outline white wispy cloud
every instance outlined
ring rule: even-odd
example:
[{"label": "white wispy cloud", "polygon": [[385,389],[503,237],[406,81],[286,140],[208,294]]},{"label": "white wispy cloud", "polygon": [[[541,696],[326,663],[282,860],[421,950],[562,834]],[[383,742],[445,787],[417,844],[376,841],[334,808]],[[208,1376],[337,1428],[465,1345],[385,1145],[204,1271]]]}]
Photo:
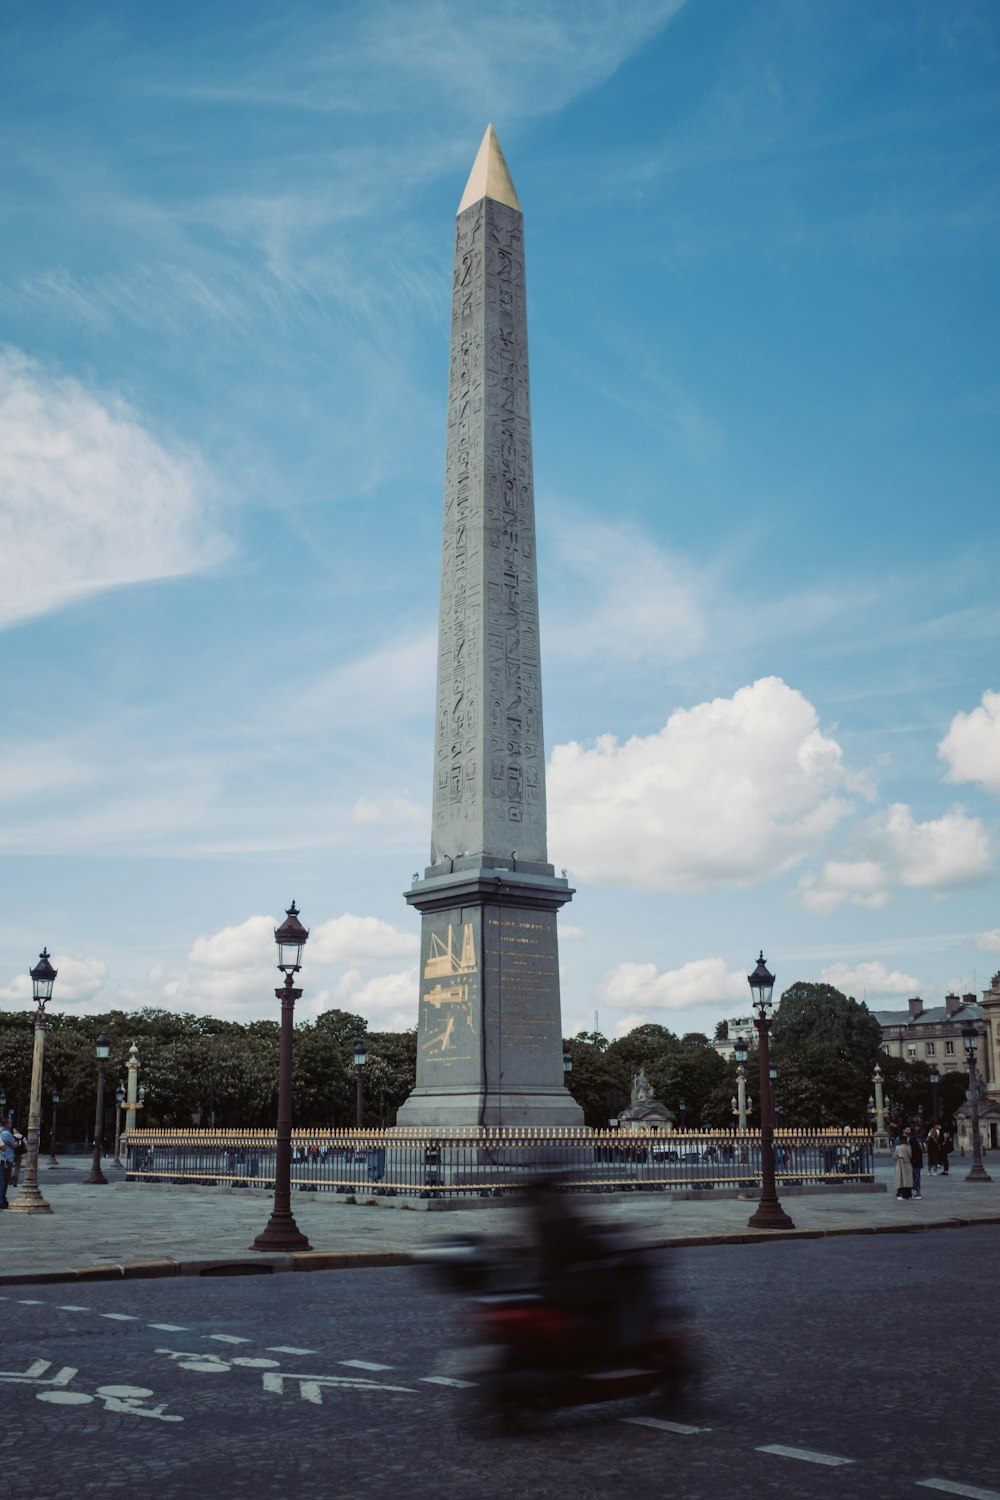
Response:
[{"label": "white wispy cloud", "polygon": [[202,570],[222,558],[227,547],[207,517],[211,486],[196,457],[177,448],[171,451],[148,432],[134,412],[117,397],[96,395],[74,378],[52,375],[16,350],[0,352],[0,627],[45,614],[100,591]]},{"label": "white wispy cloud", "polygon": [[955,715],[947,734],[938,746],[938,754],[948,765],[945,780],[952,782],[973,782],[994,793],[1000,793],[1000,692],[986,690],[983,694],[980,705],[968,714],[960,712]]},{"label": "white wispy cloud", "polygon": [[670,554],[636,526],[621,522],[613,526],[584,520],[577,514],[554,532],[555,582],[560,596],[566,588],[568,608],[550,609],[545,618],[545,650],[566,658],[638,663],[675,662],[692,657],[705,641],[707,582],[689,561]]},{"label": "white wispy cloud", "polygon": [[550,846],[578,877],[594,882],[670,891],[703,890],[728,884],[750,884],[786,871],[817,849],[823,838],[848,813],[850,780],[839,744],[820,730],[816,709],[797,691],[773,676],[741,688],[732,696],[676,711],[658,733],[621,742],[607,734],[588,748],[574,742],[554,748],[549,773]]},{"label": "white wispy cloud", "polygon": [[859,998],[866,994],[873,997],[884,995],[918,995],[920,986],[918,979],[899,970],[889,971],[881,961],[863,962],[852,965],[841,961],[824,968],[820,974],[820,981],[831,985],[843,992]]},{"label": "white wispy cloud", "polygon": [[975,946],[983,951],[994,953],[1000,953],[1000,927],[978,934],[975,939]]}]

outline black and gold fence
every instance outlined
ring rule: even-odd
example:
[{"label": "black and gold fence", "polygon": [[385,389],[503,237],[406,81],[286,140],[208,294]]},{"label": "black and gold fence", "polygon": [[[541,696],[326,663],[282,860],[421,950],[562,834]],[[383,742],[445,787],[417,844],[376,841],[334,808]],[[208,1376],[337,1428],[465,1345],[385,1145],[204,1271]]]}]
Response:
[{"label": "black and gold fence", "polygon": [[[517,1191],[538,1171],[556,1171],[564,1187],[584,1191],[666,1191],[758,1188],[761,1182],[760,1133],[713,1131],[648,1134],[539,1127],[496,1130],[469,1127],[433,1133],[415,1129],[295,1131],[292,1142],[292,1185],[294,1189],[371,1196],[497,1196]],[[268,1188],[274,1182],[275,1132],[258,1130],[142,1130],[130,1132],[127,1142],[127,1176],[130,1181],[244,1188]],[[873,1182],[873,1137],[848,1131],[782,1131],[775,1138],[776,1177],[780,1186]]]}]

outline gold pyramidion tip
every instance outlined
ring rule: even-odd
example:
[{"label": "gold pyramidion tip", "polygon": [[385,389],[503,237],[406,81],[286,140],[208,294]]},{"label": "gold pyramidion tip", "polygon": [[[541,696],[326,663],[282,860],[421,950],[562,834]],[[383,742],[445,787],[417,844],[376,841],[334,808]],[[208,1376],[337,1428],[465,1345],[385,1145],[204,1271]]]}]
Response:
[{"label": "gold pyramidion tip", "polygon": [[521,206],[494,129],[491,123],[487,128],[481,143],[458,209],[459,214],[486,196],[521,213]]}]

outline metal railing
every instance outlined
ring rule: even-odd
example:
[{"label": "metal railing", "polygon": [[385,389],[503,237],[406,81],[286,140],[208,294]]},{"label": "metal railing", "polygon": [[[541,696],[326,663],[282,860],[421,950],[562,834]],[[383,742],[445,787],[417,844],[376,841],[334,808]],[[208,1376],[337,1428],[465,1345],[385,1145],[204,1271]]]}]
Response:
[{"label": "metal railing", "polygon": [[[582,1191],[662,1191],[730,1189],[752,1190],[760,1185],[760,1132],[692,1131],[657,1134],[540,1127],[496,1130],[468,1127],[432,1133],[410,1128],[382,1130],[301,1130],[293,1132],[292,1189],[370,1196],[495,1196],[517,1191],[539,1170],[558,1170],[564,1187]],[[130,1181],[244,1188],[269,1188],[274,1182],[275,1132],[262,1130],[141,1130],[132,1131],[127,1138],[127,1177]],[[873,1182],[873,1136],[855,1132],[790,1130],[775,1135],[776,1177],[780,1186]]]}]

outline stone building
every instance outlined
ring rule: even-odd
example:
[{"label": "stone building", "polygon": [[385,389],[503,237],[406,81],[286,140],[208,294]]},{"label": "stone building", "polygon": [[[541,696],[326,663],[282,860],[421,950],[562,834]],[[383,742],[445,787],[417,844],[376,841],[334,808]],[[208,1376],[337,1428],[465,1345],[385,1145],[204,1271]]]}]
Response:
[{"label": "stone building", "polygon": [[997,992],[995,1010],[990,1014],[985,1003],[981,1005],[972,992],[962,996],[947,994],[943,1006],[926,1008],[921,997],[910,998],[906,1011],[872,1011],[882,1028],[882,1050],[886,1055],[910,1062],[925,1062],[929,1067],[936,1066],[941,1074],[968,1071],[961,1027],[971,1021],[981,1032],[977,1054],[977,1063],[981,1078],[988,1089],[994,1090],[1000,1077],[1000,1054],[997,1049],[993,1019],[1000,1021],[1000,992]]}]

